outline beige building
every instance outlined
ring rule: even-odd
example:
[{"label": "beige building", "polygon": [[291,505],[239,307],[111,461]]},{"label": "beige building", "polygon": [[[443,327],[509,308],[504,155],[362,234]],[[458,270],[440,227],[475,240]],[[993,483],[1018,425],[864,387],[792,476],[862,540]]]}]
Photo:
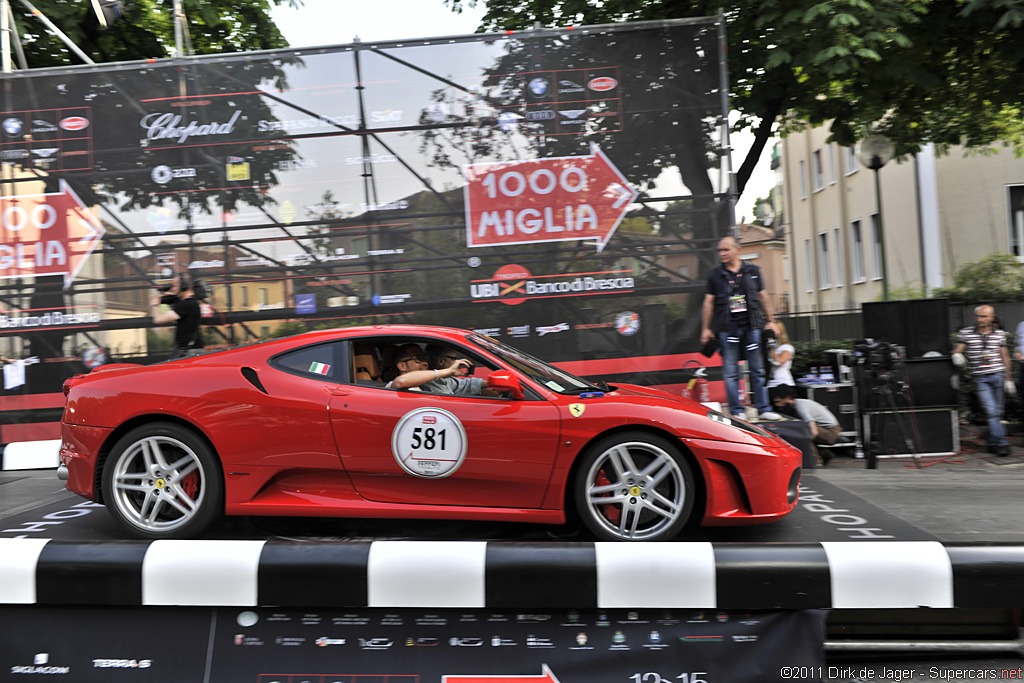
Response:
[{"label": "beige building", "polygon": [[789,311],[789,261],[784,237],[777,235],[773,228],[741,223],[738,227],[738,236],[741,260],[756,265],[761,269],[764,286],[772,304],[773,311],[777,313]]},{"label": "beige building", "polygon": [[781,144],[782,189],[784,212],[781,227],[787,232],[792,276],[790,281],[792,309],[798,311],[858,308],[861,302],[881,299],[884,269],[891,298],[902,298],[910,288],[918,290],[950,285],[957,270],[968,261],[974,261],[994,252],[1011,252],[1024,259],[1024,160],[1015,158],[1010,150],[1000,148],[995,154],[983,155],[955,148],[947,155],[937,158],[932,147],[903,162],[891,161],[878,172],[882,224],[880,230],[874,171],[861,165],[853,149],[827,143],[828,129],[826,125],[786,137]]}]

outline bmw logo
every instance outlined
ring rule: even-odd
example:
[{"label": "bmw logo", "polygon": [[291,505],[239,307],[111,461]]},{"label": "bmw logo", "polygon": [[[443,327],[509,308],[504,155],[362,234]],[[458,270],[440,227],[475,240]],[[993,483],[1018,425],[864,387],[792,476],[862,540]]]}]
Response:
[{"label": "bmw logo", "polygon": [[3,120],[2,125],[4,132],[11,137],[16,137],[21,135],[23,130],[23,121],[20,119],[11,117]]},{"label": "bmw logo", "polygon": [[549,89],[549,84],[547,79],[543,78],[535,78],[528,82],[528,89],[530,93],[537,97],[542,97],[546,95]]}]

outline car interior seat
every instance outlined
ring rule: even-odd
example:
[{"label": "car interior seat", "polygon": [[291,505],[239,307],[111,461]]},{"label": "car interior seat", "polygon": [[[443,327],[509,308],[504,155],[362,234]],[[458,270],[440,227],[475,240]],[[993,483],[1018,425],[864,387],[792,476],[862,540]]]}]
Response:
[{"label": "car interior seat", "polygon": [[382,364],[383,370],[381,379],[385,382],[391,382],[398,374],[397,368],[395,367],[394,356],[399,347],[393,344],[390,344],[384,348],[382,356]]},{"label": "car interior seat", "polygon": [[380,383],[381,379],[381,373],[380,364],[377,358],[376,349],[370,345],[361,344],[354,347],[354,376],[357,382],[362,383]]}]

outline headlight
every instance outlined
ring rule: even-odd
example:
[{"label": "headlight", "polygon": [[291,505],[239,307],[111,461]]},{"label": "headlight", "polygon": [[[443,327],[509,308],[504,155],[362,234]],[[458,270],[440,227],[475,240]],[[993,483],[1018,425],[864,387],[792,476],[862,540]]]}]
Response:
[{"label": "headlight", "polygon": [[706,416],[710,419],[721,424],[737,428],[742,430],[762,437],[773,438],[774,435],[754,425],[747,422],[717,411],[709,410]]}]

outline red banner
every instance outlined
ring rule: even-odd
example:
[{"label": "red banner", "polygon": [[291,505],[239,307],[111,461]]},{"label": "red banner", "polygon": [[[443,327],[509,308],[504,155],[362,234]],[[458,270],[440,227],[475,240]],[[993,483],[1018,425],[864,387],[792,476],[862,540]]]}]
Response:
[{"label": "red banner", "polygon": [[594,146],[590,155],[467,165],[465,169],[467,183],[465,187],[467,234],[467,246],[480,247],[574,240],[595,240],[599,252],[605,247],[621,221],[630,203],[634,201],[638,193],[598,147]]},{"label": "red banner", "polygon": [[0,198],[0,278],[23,277],[63,274],[66,287],[70,285],[88,257],[99,243],[105,230],[66,182],[61,179],[59,192],[33,195],[22,195]]}]

